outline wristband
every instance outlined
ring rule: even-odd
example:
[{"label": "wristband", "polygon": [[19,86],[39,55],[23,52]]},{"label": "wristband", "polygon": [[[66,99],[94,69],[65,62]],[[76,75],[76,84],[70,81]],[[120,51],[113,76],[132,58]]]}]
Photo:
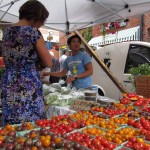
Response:
[{"label": "wristband", "polygon": [[78,79],[77,75],[73,75],[73,76],[75,79],[76,81]]},{"label": "wristband", "polygon": [[79,78],[75,77],[75,81],[76,80]]}]

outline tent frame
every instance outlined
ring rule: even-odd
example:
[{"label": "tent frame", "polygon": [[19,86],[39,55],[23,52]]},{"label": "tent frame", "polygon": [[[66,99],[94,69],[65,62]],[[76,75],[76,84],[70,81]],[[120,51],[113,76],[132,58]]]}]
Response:
[{"label": "tent frame", "polygon": [[[131,5],[127,4],[129,3],[123,2],[122,6],[119,6],[119,9],[115,11],[114,11],[105,5],[107,4],[102,0],[88,0],[90,1],[98,4],[105,9],[109,11],[109,13],[104,17],[100,19],[92,21],[87,22],[69,22],[68,17],[68,12],[67,7],[66,0],[64,0],[65,5],[65,9],[66,21],[65,19],[64,23],[46,23],[45,26],[45,28],[47,24],[47,28],[50,28],[55,30],[57,30],[51,27],[48,27],[48,25],[53,24],[65,24],[66,26],[64,30],[63,31],[56,29],[59,31],[66,33],[68,36],[69,32],[74,32],[74,29],[70,30],[70,24],[82,24],[84,23],[84,25],[77,28],[75,29],[78,30],[84,28],[87,26],[91,26],[99,22],[107,22],[111,20],[109,19],[106,20],[106,18],[108,18],[114,15],[118,17],[116,18],[119,20],[126,20],[125,18],[120,15],[119,16],[119,11],[120,12],[125,9],[126,10],[129,12],[133,11],[132,10],[132,6],[137,6],[143,4],[149,4],[150,2],[147,2],[149,1],[135,3]],[[78,31],[75,31],[75,35],[76,34],[81,38],[82,42],[93,57],[105,72],[117,87],[121,92],[126,93],[127,93],[126,89],[123,87],[121,83],[119,83],[119,82],[110,71],[101,59],[92,49],[86,42],[83,38]],[[2,6],[0,6],[0,9],[4,7],[9,6],[8,8],[4,13],[0,19],[0,21],[2,20],[14,3],[15,3],[21,0],[14,0],[9,3]],[[8,13],[11,15],[14,15],[12,14]]]}]

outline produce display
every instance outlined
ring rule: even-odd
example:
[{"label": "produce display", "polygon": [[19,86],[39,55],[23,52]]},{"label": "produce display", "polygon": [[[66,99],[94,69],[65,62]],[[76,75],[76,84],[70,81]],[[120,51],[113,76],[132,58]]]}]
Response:
[{"label": "produce display", "polygon": [[71,105],[74,100],[79,99],[84,99],[84,92],[81,88],[80,90],[71,89],[67,87],[60,87],[62,86],[58,83],[54,83],[49,86],[45,84],[43,86],[44,97],[44,101],[46,105],[62,106],[66,106]]},{"label": "produce display", "polygon": [[34,122],[27,122],[22,124],[16,125],[7,125],[0,129],[0,149],[9,150],[56,150],[93,150],[131,150],[129,149],[138,150],[150,150],[150,104],[149,106],[150,100],[134,94],[124,94],[119,103],[116,102],[112,103],[107,103],[92,107],[90,110],[84,110],[68,115],[69,114],[64,115],[54,116],[48,120],[45,119]]}]

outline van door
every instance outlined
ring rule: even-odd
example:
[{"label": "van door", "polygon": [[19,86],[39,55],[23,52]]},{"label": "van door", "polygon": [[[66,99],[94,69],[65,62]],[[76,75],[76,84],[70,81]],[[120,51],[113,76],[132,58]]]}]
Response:
[{"label": "van door", "polygon": [[129,48],[129,49],[127,57],[126,64],[124,72],[123,80],[123,84],[128,91],[130,92],[134,92],[135,90],[135,88],[133,84],[133,80],[131,75],[128,73],[130,72],[128,72],[131,67],[136,67],[141,64],[148,63],[150,63],[150,47],[149,47],[142,45],[131,44]]},{"label": "van door", "polygon": [[[116,77],[121,84],[123,81],[123,77],[126,60],[127,55],[129,48],[129,43],[127,42],[123,42],[125,43],[117,43],[106,46],[100,49],[95,51],[97,54],[104,62],[110,70],[114,76],[115,77]],[[100,85],[103,89],[105,91],[106,97],[107,97],[118,100],[121,93],[119,89],[117,87],[105,72],[99,65],[95,60],[93,57],[92,61],[93,67],[93,74],[92,76],[93,84]]]}]

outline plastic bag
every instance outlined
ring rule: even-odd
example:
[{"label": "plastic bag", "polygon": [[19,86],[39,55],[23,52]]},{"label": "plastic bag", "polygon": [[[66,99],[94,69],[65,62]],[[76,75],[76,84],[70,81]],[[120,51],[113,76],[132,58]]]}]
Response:
[{"label": "plastic bag", "polygon": [[44,97],[44,100],[45,104],[50,104],[58,99],[58,93],[52,93],[48,94],[48,95]]},{"label": "plastic bag", "polygon": [[56,92],[61,93],[61,85],[58,83],[54,83],[50,85],[50,91],[52,92]]},{"label": "plastic bag", "polygon": [[49,86],[48,87],[45,83],[43,86],[43,92],[44,96],[48,95],[50,93]]},{"label": "plastic bag", "polygon": [[62,87],[61,90],[61,94],[65,94],[65,95],[70,93],[71,91],[71,89],[66,87]]}]

